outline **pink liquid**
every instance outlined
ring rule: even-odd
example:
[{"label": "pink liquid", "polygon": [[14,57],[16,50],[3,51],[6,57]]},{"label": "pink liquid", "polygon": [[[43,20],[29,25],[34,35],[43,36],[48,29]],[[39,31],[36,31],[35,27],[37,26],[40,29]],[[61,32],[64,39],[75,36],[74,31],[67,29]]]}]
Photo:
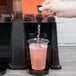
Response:
[{"label": "pink liquid", "polygon": [[43,44],[38,44],[40,43],[36,44],[38,43],[34,43],[30,44],[30,51],[31,61],[32,69],[35,70],[44,70],[46,65],[46,61],[47,49],[47,45]]}]

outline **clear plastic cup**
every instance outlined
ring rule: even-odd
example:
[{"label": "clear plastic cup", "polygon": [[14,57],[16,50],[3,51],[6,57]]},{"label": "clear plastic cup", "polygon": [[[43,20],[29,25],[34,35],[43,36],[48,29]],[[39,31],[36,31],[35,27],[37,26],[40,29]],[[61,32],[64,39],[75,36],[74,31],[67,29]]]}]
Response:
[{"label": "clear plastic cup", "polygon": [[42,38],[41,37],[37,43],[37,38],[33,38],[35,39],[30,39],[28,40],[29,44],[30,53],[31,61],[31,65],[33,70],[44,70],[46,66],[46,62],[47,52],[47,46],[49,41],[46,39]]}]

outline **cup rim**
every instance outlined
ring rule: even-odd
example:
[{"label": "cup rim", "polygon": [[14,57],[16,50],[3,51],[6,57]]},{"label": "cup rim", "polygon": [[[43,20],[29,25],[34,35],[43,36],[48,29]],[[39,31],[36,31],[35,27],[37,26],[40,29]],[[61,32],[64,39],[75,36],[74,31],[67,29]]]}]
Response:
[{"label": "cup rim", "polygon": [[[38,43],[48,44],[49,42],[49,40],[45,38],[39,38],[39,42]],[[30,44],[33,43],[37,43],[37,38],[32,38],[28,40],[29,45]]]}]

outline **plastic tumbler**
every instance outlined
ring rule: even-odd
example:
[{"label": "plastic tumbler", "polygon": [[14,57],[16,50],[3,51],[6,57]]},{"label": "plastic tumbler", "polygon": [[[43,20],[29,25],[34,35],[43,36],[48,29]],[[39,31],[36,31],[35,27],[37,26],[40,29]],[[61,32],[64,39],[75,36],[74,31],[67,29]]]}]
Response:
[{"label": "plastic tumbler", "polygon": [[33,38],[35,39],[30,39],[28,40],[29,44],[30,54],[31,59],[30,57],[31,61],[31,65],[33,70],[44,70],[46,66],[46,62],[47,52],[48,41],[49,42],[47,39],[41,38],[40,38],[38,42],[37,39],[37,38]]}]

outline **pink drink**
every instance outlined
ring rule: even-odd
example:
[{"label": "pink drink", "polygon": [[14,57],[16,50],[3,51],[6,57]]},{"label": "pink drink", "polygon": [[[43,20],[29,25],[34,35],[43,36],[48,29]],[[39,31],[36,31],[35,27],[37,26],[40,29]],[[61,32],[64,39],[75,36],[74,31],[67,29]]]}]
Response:
[{"label": "pink drink", "polygon": [[31,61],[32,69],[35,70],[44,70],[46,66],[46,62],[47,50],[47,45],[46,44],[38,43],[31,43],[30,46],[30,53]]}]

